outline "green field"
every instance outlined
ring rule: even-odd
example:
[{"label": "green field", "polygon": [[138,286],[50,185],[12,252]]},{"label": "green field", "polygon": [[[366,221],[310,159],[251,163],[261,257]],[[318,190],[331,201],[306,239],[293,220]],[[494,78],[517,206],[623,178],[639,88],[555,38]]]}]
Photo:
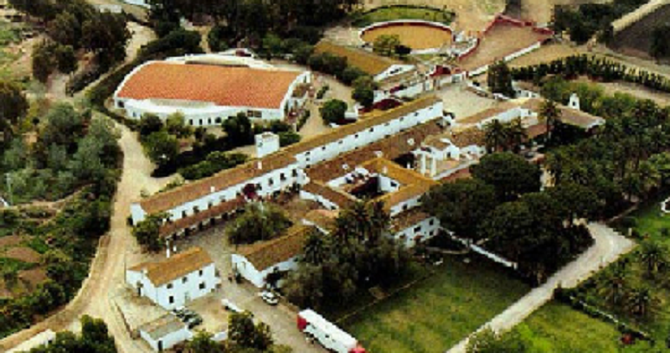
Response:
[{"label": "green field", "polygon": [[378,22],[383,22],[404,19],[423,20],[449,24],[453,21],[455,14],[450,11],[444,11],[439,9],[418,7],[393,6],[380,8],[364,13],[355,16],[352,20],[352,25],[359,27],[365,27]]},{"label": "green field", "polygon": [[582,352],[586,353],[595,352],[601,353],[618,352],[620,348],[619,340],[621,335],[615,326],[591,317],[564,304],[556,302],[550,302],[534,313],[514,330],[530,345],[530,352]]},{"label": "green field", "polygon": [[457,343],[527,293],[530,288],[522,282],[507,275],[502,267],[479,258],[474,259],[470,264],[464,264],[461,257],[447,257],[441,266],[434,268],[436,273],[391,297],[384,300],[339,324],[360,341],[370,352],[379,353],[393,352],[398,353],[443,352]]}]

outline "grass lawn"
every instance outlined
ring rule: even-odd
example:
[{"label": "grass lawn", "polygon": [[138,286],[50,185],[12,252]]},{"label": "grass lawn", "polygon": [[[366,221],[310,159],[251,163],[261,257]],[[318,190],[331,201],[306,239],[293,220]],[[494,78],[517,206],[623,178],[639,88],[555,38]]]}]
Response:
[{"label": "grass lawn", "polygon": [[[649,235],[652,239],[662,240],[670,245],[670,238],[661,236],[661,231],[666,228],[670,229],[670,214],[663,214],[661,211],[661,207],[660,203],[666,199],[670,193],[663,193],[642,205],[635,211],[629,214],[627,218],[631,217],[636,219],[636,224],[635,229],[642,235]],[[622,232],[627,231],[620,226],[621,221],[614,225]]]},{"label": "grass lawn", "polygon": [[455,344],[516,301],[530,290],[529,286],[507,274],[503,268],[484,259],[476,258],[469,264],[464,264],[461,257],[447,257],[442,265],[433,268],[435,273],[411,287],[364,310],[340,323],[341,327],[359,340],[371,352],[415,353],[426,352],[443,352]]},{"label": "grass lawn", "polygon": [[526,342],[530,342],[532,352],[597,352],[601,353],[618,352],[620,347],[619,340],[621,335],[615,326],[591,317],[564,304],[553,301],[545,305],[533,314],[515,329]]},{"label": "grass lawn", "polygon": [[438,22],[446,24],[450,24],[454,18],[454,14],[450,11],[444,11],[439,9],[416,7],[411,7],[398,6],[394,7],[387,7],[375,9],[359,15],[353,19],[352,24],[358,27],[365,27],[378,22],[383,22],[404,19],[411,19]]}]

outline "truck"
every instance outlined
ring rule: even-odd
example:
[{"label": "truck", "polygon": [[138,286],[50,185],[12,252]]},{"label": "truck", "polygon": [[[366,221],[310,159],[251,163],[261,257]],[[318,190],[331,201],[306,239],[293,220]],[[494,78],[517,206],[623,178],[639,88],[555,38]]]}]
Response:
[{"label": "truck", "polygon": [[299,330],[318,342],[328,350],[338,353],[366,353],[366,350],[360,345],[356,339],[330,322],[314,311],[309,308],[298,313],[297,320],[297,325]]}]

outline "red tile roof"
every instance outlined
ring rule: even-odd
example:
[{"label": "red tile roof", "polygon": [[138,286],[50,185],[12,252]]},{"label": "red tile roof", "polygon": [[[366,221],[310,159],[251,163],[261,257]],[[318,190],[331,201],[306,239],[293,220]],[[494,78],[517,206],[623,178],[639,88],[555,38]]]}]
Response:
[{"label": "red tile roof", "polygon": [[206,251],[199,247],[194,247],[159,262],[149,262],[136,265],[127,270],[140,272],[146,270],[146,277],[157,287],[182,277],[190,273],[200,269],[213,263],[212,259]]},{"label": "red tile roof", "polygon": [[211,65],[161,62],[151,62],[140,68],[128,78],[116,96],[139,100],[158,99],[211,102],[221,106],[253,107],[258,108],[279,108],[291,85],[301,73],[294,71],[255,69],[244,67],[231,67]]},{"label": "red tile roof", "polygon": [[272,266],[288,260],[302,253],[307,237],[314,228],[310,226],[300,224],[290,227],[282,236],[264,242],[260,242],[240,248],[239,254],[247,259],[258,271],[262,271]]}]

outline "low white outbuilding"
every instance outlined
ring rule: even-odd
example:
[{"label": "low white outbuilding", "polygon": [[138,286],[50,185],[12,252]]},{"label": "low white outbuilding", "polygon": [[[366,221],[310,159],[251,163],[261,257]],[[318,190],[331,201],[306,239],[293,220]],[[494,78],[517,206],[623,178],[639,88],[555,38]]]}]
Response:
[{"label": "low white outbuilding", "polygon": [[189,339],[194,335],[188,330],[188,327],[175,316],[171,314],[167,314],[157,319],[145,324],[138,329],[140,335],[151,347],[155,351],[161,352]]},{"label": "low white outbuilding", "polygon": [[143,263],[132,267],[126,271],[126,282],[137,291],[138,295],[145,296],[160,306],[168,310],[185,305],[189,301],[211,293],[220,285],[221,281],[211,258],[206,251],[198,247],[190,249],[159,262],[149,263]]}]

